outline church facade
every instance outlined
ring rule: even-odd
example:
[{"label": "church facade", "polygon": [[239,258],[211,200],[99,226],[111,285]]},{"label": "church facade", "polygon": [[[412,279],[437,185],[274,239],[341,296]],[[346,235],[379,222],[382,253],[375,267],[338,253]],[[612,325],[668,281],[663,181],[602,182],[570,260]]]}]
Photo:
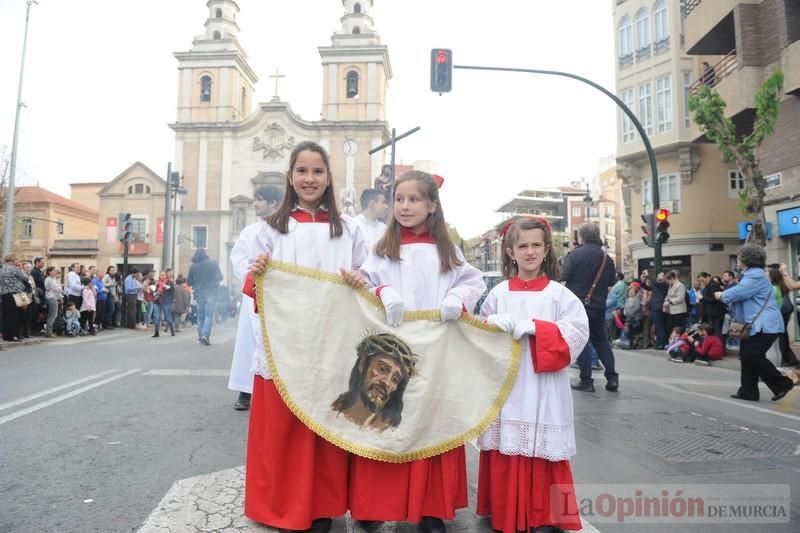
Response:
[{"label": "church facade", "polygon": [[332,172],[341,210],[357,210],[358,197],[380,173],[385,156],[382,152],[370,156],[367,151],[390,138],[385,109],[387,87],[392,75],[388,49],[375,31],[370,13],[373,0],[342,0],[344,12],[330,45],[318,48],[321,59],[323,89],[320,121],[301,120],[277,94],[268,102],[254,104],[251,98],[258,79],[248,63],[248,56],[237,41],[239,8],[235,0],[209,0],[205,32],[194,39],[191,50],[174,54],[178,62],[178,96],[176,121],[169,126],[175,131],[174,169],[182,176],[183,197],[182,207],[175,218],[179,244],[175,246],[176,271],[187,273],[194,250],[202,247],[218,262],[227,282],[238,283],[229,278],[229,252],[243,227],[255,221],[252,205],[254,189],[264,183],[284,188],[292,146],[304,140],[312,140],[322,145],[330,154]]}]

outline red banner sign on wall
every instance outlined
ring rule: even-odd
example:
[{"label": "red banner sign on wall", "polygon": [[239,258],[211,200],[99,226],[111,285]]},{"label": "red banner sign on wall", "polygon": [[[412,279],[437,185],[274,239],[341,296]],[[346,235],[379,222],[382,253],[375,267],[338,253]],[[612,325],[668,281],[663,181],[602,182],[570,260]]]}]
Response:
[{"label": "red banner sign on wall", "polygon": [[163,244],[164,240],[164,218],[159,216],[156,220],[156,244]]},{"label": "red banner sign on wall", "polygon": [[114,243],[117,238],[117,233],[118,219],[114,217],[107,217],[106,222],[106,243]]}]

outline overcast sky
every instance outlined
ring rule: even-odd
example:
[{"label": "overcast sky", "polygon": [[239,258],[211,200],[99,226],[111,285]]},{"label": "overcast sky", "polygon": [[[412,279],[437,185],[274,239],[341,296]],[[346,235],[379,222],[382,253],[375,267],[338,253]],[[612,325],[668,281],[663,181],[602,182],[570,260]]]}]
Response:
[{"label": "overcast sky", "polygon": [[[571,80],[546,76],[455,71],[452,93],[441,96],[429,92],[429,56],[431,47],[452,47],[456,64],[564,70],[584,76],[614,90],[612,0],[376,0],[372,13],[378,33],[389,49],[393,72],[388,95],[388,120],[400,133],[419,125],[422,130],[398,144],[398,162],[432,159],[447,182],[442,192],[446,217],[466,238],[481,232],[498,220],[493,211],[524,188],[554,186],[597,174],[599,158],[612,154],[615,146],[614,102],[595,90]],[[110,180],[138,159],[163,176],[174,151],[174,134],[166,124],[175,120],[177,67],[173,52],[190,50],[193,37],[202,33],[207,14],[206,0],[42,0],[32,8],[25,73],[17,177],[69,196],[68,183]],[[255,101],[268,101],[274,88],[269,76],[276,67],[287,76],[281,83],[280,94],[303,119],[316,120],[321,114],[322,76],[317,46],[327,46],[344,10],[340,0],[239,0],[239,38],[259,79]],[[10,154],[24,26],[26,0],[0,0],[0,48],[3,58],[0,79],[0,150]]]}]

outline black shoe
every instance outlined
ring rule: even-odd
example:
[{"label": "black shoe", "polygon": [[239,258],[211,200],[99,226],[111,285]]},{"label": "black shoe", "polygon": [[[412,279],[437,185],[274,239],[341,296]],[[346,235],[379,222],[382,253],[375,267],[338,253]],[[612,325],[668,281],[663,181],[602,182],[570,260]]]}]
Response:
[{"label": "black shoe", "polygon": [[619,387],[619,384],[617,379],[609,379],[605,387],[606,390],[612,392],[617,392]]},{"label": "black shoe", "polygon": [[332,518],[320,518],[312,521],[311,529],[307,530],[311,533],[327,533],[330,531],[332,524]]},{"label": "black shoe", "polygon": [[171,334],[171,336],[175,336],[175,331],[172,331]]},{"label": "black shoe", "polygon": [[377,530],[384,522],[375,520],[357,520],[357,522],[362,529],[367,532],[371,533]]},{"label": "black shoe", "polygon": [[422,519],[418,525],[418,531],[421,533],[446,533],[446,527],[443,520],[439,518],[431,517],[422,517]]},{"label": "black shoe", "polygon": [[249,409],[251,400],[251,395],[247,393],[240,392],[239,396],[234,404],[234,409],[238,411],[245,411]]},{"label": "black shoe", "polygon": [[546,526],[533,527],[530,530],[531,533],[566,533],[564,530],[555,526],[551,526]]},{"label": "black shoe", "polygon": [[571,384],[571,388],[575,390],[577,390],[585,392],[595,392],[595,388],[593,384],[594,383],[583,384],[585,383],[578,383],[574,384]]},{"label": "black shoe", "polygon": [[774,401],[772,402],[778,401],[785,397],[788,393],[790,391],[794,388],[794,384],[792,386],[774,395],[771,400]]},{"label": "black shoe", "polygon": [[157,331],[154,335],[151,336],[154,338],[160,337],[160,335]]},{"label": "black shoe", "polygon": [[749,401],[757,402],[760,400],[757,398],[749,398],[739,395],[741,394],[735,393],[737,394],[731,394],[730,397],[736,399],[744,400]]}]

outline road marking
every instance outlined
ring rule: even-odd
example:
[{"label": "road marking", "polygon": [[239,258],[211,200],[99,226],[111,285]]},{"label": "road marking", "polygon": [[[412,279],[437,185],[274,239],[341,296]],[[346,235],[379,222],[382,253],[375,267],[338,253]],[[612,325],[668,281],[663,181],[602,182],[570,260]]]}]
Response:
[{"label": "road marking", "polygon": [[797,416],[781,412],[752,405],[748,401],[742,400],[729,400],[725,398],[720,398],[712,395],[686,390],[681,388],[666,384],[658,380],[651,380],[652,383],[661,387],[677,392],[688,394],[692,394],[701,397],[718,401],[724,403],[751,410],[772,415],[786,418],[800,422],[800,416]]},{"label": "road marking", "polygon": [[141,369],[133,369],[110,377],[74,390],[51,399],[31,406],[6,416],[0,418],[0,425],[16,419],[62,401],[73,397],[90,390],[128,376],[135,373],[141,372]]},{"label": "road marking", "polygon": [[2,411],[10,408],[39,398],[80,384],[120,370],[118,369],[111,369],[111,370],[88,376],[84,378],[61,385],[27,396],[18,399],[4,404],[0,404],[0,411]]},{"label": "road marking", "polygon": [[230,369],[155,369],[144,372],[142,375],[147,376],[189,376],[212,377],[228,377],[230,373]]}]

